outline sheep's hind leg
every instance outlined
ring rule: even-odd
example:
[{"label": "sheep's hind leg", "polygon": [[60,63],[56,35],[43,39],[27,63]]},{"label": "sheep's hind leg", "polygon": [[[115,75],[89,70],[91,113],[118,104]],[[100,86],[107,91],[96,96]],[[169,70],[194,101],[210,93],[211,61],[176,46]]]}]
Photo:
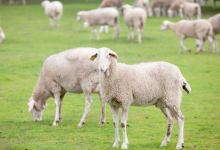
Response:
[{"label": "sheep's hind leg", "polygon": [[81,127],[86,123],[86,119],[91,108],[93,101],[92,100],[91,93],[85,93],[86,101],[84,113],[79,124],[77,125],[80,127]]},{"label": "sheep's hind leg", "polygon": [[62,120],[61,108],[62,106],[64,97],[66,93],[62,94],[64,95],[61,95],[60,99],[59,112],[59,122],[63,121]]},{"label": "sheep's hind leg", "polygon": [[127,40],[128,40],[132,39],[130,37],[130,30],[129,26],[127,26],[128,32]]},{"label": "sheep's hind leg", "polygon": [[109,105],[112,111],[113,115],[113,122],[115,130],[115,143],[113,144],[113,148],[119,148],[120,139],[118,127],[119,121],[119,108],[111,105]]},{"label": "sheep's hind leg", "polygon": [[121,121],[121,125],[123,133],[123,143],[121,149],[127,149],[128,144],[129,144],[126,131],[127,119],[129,109],[124,109],[122,106],[122,112]]},{"label": "sheep's hind leg", "polygon": [[138,44],[141,44],[142,42],[141,37],[142,31],[139,27],[137,30],[138,35],[137,40]]},{"label": "sheep's hind leg", "polygon": [[55,115],[55,119],[53,123],[53,126],[58,126],[59,120],[59,116],[60,110],[59,110],[61,106],[60,105],[60,93],[55,93],[54,95],[55,99],[56,111]]},{"label": "sheep's hind leg", "polygon": [[197,49],[195,54],[199,54],[197,53],[202,49],[204,44],[203,40],[200,40],[200,44]]},{"label": "sheep's hind leg", "polygon": [[208,36],[208,39],[212,46],[212,56],[215,52],[215,39],[213,40],[214,39],[210,36]]},{"label": "sheep's hind leg", "polygon": [[50,17],[49,19],[51,27],[55,26],[54,25],[53,20],[54,19]]},{"label": "sheep's hind leg", "polygon": [[178,141],[177,146],[176,144],[176,149],[182,149],[184,146],[183,132],[184,128],[184,116],[183,116],[179,107],[178,108],[176,107],[172,109],[170,107],[170,109],[172,113],[175,117],[177,119],[179,132]]},{"label": "sheep's hind leg", "polygon": [[181,44],[181,50],[180,48],[179,54],[182,53],[182,48],[187,51],[190,52],[192,51],[188,49],[184,46],[184,39],[181,39],[180,46]]},{"label": "sheep's hind leg", "polygon": [[100,100],[102,108],[102,112],[101,119],[98,125],[99,126],[103,126],[105,123],[105,118],[106,108],[106,104],[101,97],[102,96],[98,96],[100,97]]},{"label": "sheep's hind leg", "polygon": [[161,145],[162,146],[167,146],[167,142],[168,144],[170,142],[171,134],[174,122],[174,118],[175,120],[174,116],[173,116],[168,108],[160,108],[161,110],[167,118],[168,121],[167,126],[167,130],[164,140]]}]

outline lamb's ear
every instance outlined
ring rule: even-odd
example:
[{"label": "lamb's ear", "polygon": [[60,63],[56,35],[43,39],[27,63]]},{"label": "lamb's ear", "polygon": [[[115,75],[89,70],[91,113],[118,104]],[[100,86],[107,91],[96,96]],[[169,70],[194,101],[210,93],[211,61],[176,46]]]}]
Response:
[{"label": "lamb's ear", "polygon": [[109,54],[111,56],[115,58],[115,59],[119,59],[116,53],[111,51]]},{"label": "lamb's ear", "polygon": [[90,57],[90,60],[94,61],[94,59],[99,55],[97,53],[95,54]]},{"label": "lamb's ear", "polygon": [[33,108],[35,103],[35,101],[33,99],[28,103],[29,109],[30,112]]}]

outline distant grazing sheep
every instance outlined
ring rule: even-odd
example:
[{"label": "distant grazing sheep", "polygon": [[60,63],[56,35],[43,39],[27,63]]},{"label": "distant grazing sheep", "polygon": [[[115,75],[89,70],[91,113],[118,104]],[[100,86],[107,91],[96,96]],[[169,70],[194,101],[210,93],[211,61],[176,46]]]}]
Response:
[{"label": "distant grazing sheep", "polygon": [[[76,49],[71,49],[51,56],[46,59],[43,65],[36,85],[31,97],[28,102],[29,110],[32,114],[34,121],[41,121],[44,109],[47,107],[46,101],[51,97],[55,98],[56,111],[55,115],[55,119],[52,126],[58,126],[58,123],[61,122],[62,117],[61,112],[61,108],[65,94],[68,92],[73,93],[84,93],[86,99],[85,110],[80,122],[77,126],[82,127],[86,123],[86,119],[90,110],[91,106],[93,102],[91,95],[91,93],[98,93],[98,95],[100,91],[99,78],[99,74],[97,66],[98,65],[97,61],[91,62],[89,57],[98,51],[94,48],[74,48]],[[101,103],[102,107],[102,114],[100,122],[98,126],[104,125],[105,121],[105,107],[106,105],[104,101],[100,98]]]},{"label": "distant grazing sheep", "polygon": [[201,9],[200,5],[196,3],[192,3],[183,1],[181,5],[180,6],[180,12],[184,11],[182,12],[184,12],[184,16],[189,20],[192,20],[194,16],[196,16],[198,20],[199,19],[200,19],[202,14],[201,13]]},{"label": "distant grazing sheep", "polygon": [[121,13],[121,6],[124,4],[125,0],[103,0],[99,7],[101,8],[108,7],[116,7],[119,12],[120,15]]},{"label": "distant grazing sheep", "polygon": [[207,39],[212,43],[213,49],[212,54],[214,54],[214,45],[212,37],[213,31],[212,25],[206,20],[205,20],[199,19],[201,20],[194,20],[190,21],[186,20],[182,20],[176,23],[175,23],[168,21],[167,20],[162,22],[161,29],[162,31],[168,29],[172,30],[181,40],[180,44],[181,46],[179,53],[182,53],[182,48],[187,51],[190,52],[192,51],[188,49],[184,46],[184,40],[187,38],[195,38],[200,40],[201,41],[201,45],[197,48],[196,53],[197,54],[202,49],[204,42],[202,42],[206,39]]},{"label": "distant grazing sheep", "polygon": [[147,12],[149,5],[149,0],[135,0],[134,5],[134,7],[138,7],[142,8]]},{"label": "distant grazing sheep", "polygon": [[[120,33],[119,19],[119,15],[118,11],[114,8],[110,7],[105,7],[107,8],[101,8],[95,9],[88,11],[79,11],[77,14],[77,21],[84,20],[84,26],[85,28],[89,26],[93,26],[93,28],[91,34],[90,40],[94,39],[93,38],[93,34],[96,33],[97,37],[97,40],[101,39],[100,38],[97,28],[97,26],[102,25],[108,25],[112,27],[114,27],[114,31],[113,38],[117,38],[118,38]],[[117,37],[116,36],[116,31],[117,33]]]},{"label": "distant grazing sheep", "polygon": [[5,39],[5,35],[1,27],[0,28],[0,43],[3,43],[1,42]]},{"label": "distant grazing sheep", "polygon": [[101,96],[105,102],[109,104],[113,114],[113,122],[115,129],[115,143],[113,144],[113,148],[119,148],[120,138],[118,129],[119,125],[119,107],[121,107],[121,125],[123,133],[123,143],[121,149],[127,149],[128,144],[129,144],[126,131],[128,113],[130,106],[147,106],[154,105],[162,110],[168,121],[167,127],[167,131],[164,140],[160,146],[166,146],[170,141],[171,133],[175,118],[177,119],[179,130],[178,138],[178,142],[176,146],[177,149],[182,149],[184,142],[183,134],[184,126],[184,117],[181,112],[180,106],[182,99],[182,88],[189,94],[191,93],[191,89],[189,85],[181,73],[178,67],[172,64],[165,62],[156,62],[142,63],[133,65],[129,65],[121,63],[117,63],[118,57],[116,53],[107,48],[100,48],[99,51],[91,55],[91,60],[98,59],[99,78],[100,84],[100,90]]},{"label": "distant grazing sheep", "polygon": [[[141,35],[143,31],[143,30],[147,17],[146,11],[143,9],[138,7],[134,7],[127,4],[123,6],[124,20],[124,21],[127,26],[128,30],[128,38],[127,38],[128,40],[132,39],[133,41],[134,37],[134,28],[136,28],[138,33],[137,41],[140,45],[142,41],[141,39]],[[128,28],[132,27],[132,31],[130,34],[130,29]]]},{"label": "distant grazing sheep", "polygon": [[45,13],[49,18],[51,27],[58,25],[59,26],[60,19],[63,13],[63,6],[61,2],[57,1],[49,2],[51,1],[46,0],[41,3],[41,4],[44,8],[45,9]]}]

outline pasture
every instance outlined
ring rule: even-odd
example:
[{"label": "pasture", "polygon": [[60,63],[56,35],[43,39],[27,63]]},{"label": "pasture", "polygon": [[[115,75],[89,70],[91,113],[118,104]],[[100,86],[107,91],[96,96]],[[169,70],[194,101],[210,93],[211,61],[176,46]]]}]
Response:
[{"label": "pasture", "polygon": [[[55,115],[55,106],[54,99],[50,98],[47,102],[48,106],[44,113],[42,122],[34,122],[31,114],[28,110],[28,101],[36,84],[44,60],[53,54],[69,49],[77,47],[92,47],[96,48],[107,47],[114,51],[118,54],[119,58],[118,62],[133,64],[142,62],[165,61],[174,64],[179,67],[183,75],[191,86],[192,94],[188,95],[183,91],[181,110],[185,118],[184,139],[184,144],[186,149],[220,149],[220,54],[218,53],[212,56],[210,52],[200,52],[196,55],[195,39],[186,39],[185,46],[192,50],[192,52],[183,51],[183,54],[178,54],[180,47],[180,41],[172,31],[168,30],[161,32],[160,28],[162,21],[167,20],[177,22],[180,18],[151,17],[147,19],[142,38],[142,44],[138,45],[135,41],[127,41],[127,28],[124,23],[123,16],[120,16],[121,35],[117,41],[112,38],[113,33],[113,29],[109,27],[109,33],[100,33],[100,41],[97,41],[95,34],[93,41],[89,41],[92,27],[83,28],[83,22],[76,22],[76,13],[81,10],[87,10],[96,8],[100,5],[98,0],[94,1],[84,2],[67,0],[63,1],[64,7],[63,17],[61,19],[60,27],[52,28],[49,25],[49,18],[45,16],[43,8],[38,0],[30,0],[27,6],[10,6],[5,2],[0,8],[0,25],[4,31],[6,38],[0,45],[0,149],[82,149],[112,149],[115,136],[112,118],[112,113],[108,104],[106,107],[106,121],[105,125],[101,127],[97,127],[101,116],[101,105],[97,94],[93,94],[93,104],[89,113],[86,124],[81,128],[77,126],[83,114],[85,105],[85,98],[83,94],[74,94],[68,93],[64,99],[62,107],[62,122],[56,127],[52,126]],[[171,137],[171,141],[167,147],[159,147],[164,138],[167,128],[167,119],[159,109],[154,106],[147,107],[131,107],[128,116],[128,123],[127,132],[129,142],[128,149],[175,149],[178,138],[178,128],[176,120],[175,122]],[[217,1],[217,9],[213,10],[211,6],[202,7],[203,18],[206,19],[215,14],[220,12],[220,3]],[[121,139],[120,148],[122,144],[122,132],[120,127],[120,135]],[[128,4],[133,4],[133,0],[126,0]],[[220,35],[218,35],[217,40],[220,46]],[[208,43],[207,41],[204,48],[207,49]]]}]

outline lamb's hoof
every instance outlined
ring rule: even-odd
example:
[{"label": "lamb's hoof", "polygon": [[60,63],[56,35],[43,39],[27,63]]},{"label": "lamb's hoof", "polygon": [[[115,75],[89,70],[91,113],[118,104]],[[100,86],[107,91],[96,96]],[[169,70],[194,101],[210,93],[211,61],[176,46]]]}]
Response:
[{"label": "lamb's hoof", "polygon": [[182,144],[177,144],[176,149],[182,149]]},{"label": "lamb's hoof", "polygon": [[122,149],[127,149],[127,144],[123,144],[121,148]]},{"label": "lamb's hoof", "polygon": [[188,52],[191,52],[191,50],[188,50]]},{"label": "lamb's hoof", "polygon": [[119,144],[115,143],[113,144],[113,148],[119,148]]},{"label": "lamb's hoof", "polygon": [[97,125],[100,126],[102,126],[106,123],[103,121],[99,121],[101,122]]},{"label": "lamb's hoof", "polygon": [[78,125],[78,127],[83,127],[83,126],[85,123],[84,122],[80,122]]},{"label": "lamb's hoof", "polygon": [[54,121],[52,125],[54,126],[58,126],[59,121]]}]

